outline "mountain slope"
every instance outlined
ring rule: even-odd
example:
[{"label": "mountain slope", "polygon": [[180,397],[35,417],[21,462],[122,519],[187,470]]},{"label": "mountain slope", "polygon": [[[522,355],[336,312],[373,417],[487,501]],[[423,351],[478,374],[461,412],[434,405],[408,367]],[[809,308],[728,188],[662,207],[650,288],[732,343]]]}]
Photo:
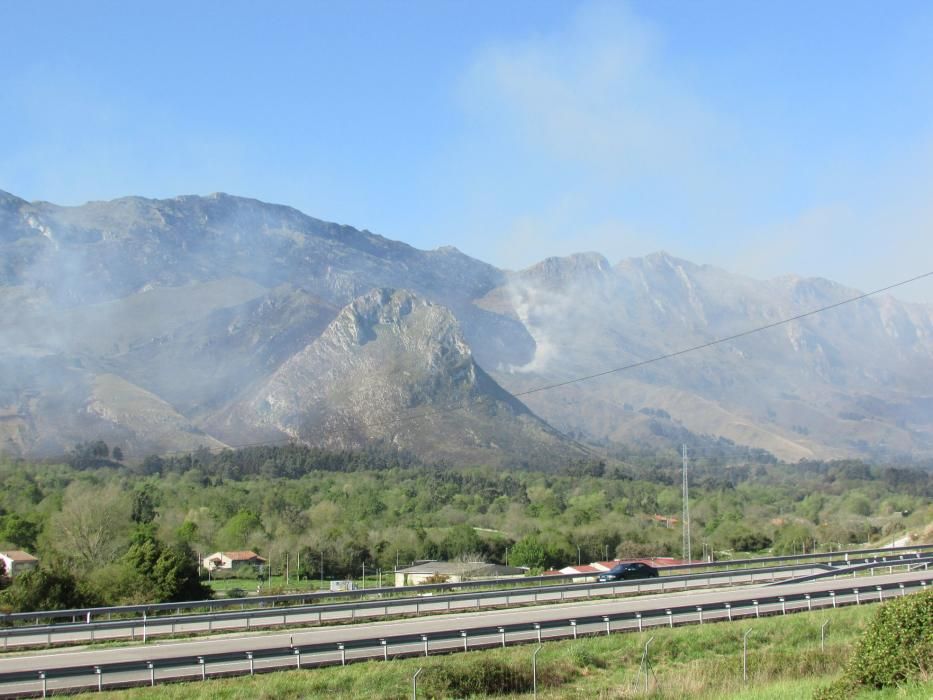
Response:
[{"label": "mountain slope", "polygon": [[319,338],[287,360],[258,390],[228,413],[206,423],[215,434],[266,438],[279,434],[313,444],[342,449],[379,441],[437,460],[499,464],[549,464],[587,455],[561,436],[500,388],[476,363],[451,311],[402,290],[376,289],[345,307]]},{"label": "mountain slope", "polygon": [[[717,435],[763,448],[787,459],[839,456],[874,450],[904,453],[933,448],[929,400],[933,393],[933,309],[924,305],[899,303],[888,296],[862,301],[729,342],[559,390],[528,397],[529,406],[558,428],[599,438],[637,440],[629,425],[638,409],[661,410],[693,433]],[[611,265],[598,255],[582,255],[551,259],[519,273],[477,303],[521,320],[536,341],[537,353],[529,363],[494,374],[511,391],[633,364],[734,335],[856,296],[859,292],[825,281],[790,277],[761,282],[660,254]]]},{"label": "mountain slope", "polygon": [[[441,407],[473,391],[518,392],[666,355],[840,301],[857,293],[826,280],[789,277],[758,281],[659,253],[614,264],[594,253],[549,259],[520,272],[503,271],[447,247],[425,252],[362,230],[314,219],[291,208],[222,194],[154,200],[132,197],[71,207],[26,201],[0,191],[0,449],[15,454],[56,454],[83,439],[105,438],[128,449],[186,449],[193,441],[243,443],[231,429],[233,419],[249,435],[297,435],[316,422],[267,418],[254,397],[284,369],[311,378],[322,394],[299,396],[317,411],[359,428],[367,387],[378,387],[398,402],[376,403],[375,414],[395,417],[393,406]],[[556,428],[586,441],[659,445],[721,437],[793,460],[805,457],[933,455],[933,307],[883,296],[862,301],[720,345],[527,397],[527,407]],[[430,324],[405,327],[406,347],[390,341],[389,324],[375,324],[380,343],[309,350],[346,306],[375,289],[410,289],[417,300],[449,309],[474,368],[473,388],[437,378],[434,395],[426,375],[402,391],[412,348],[431,355],[434,346],[418,346],[414,336],[441,332]],[[119,405],[144,405],[139,391],[152,398],[146,410],[160,420],[136,420]],[[317,364],[343,376],[344,394],[325,382]],[[479,423],[477,444],[510,442]],[[341,364],[340,355],[367,368],[363,384]],[[361,436],[392,440],[396,433],[366,431]],[[414,446],[420,435],[399,433],[398,439]],[[475,417],[463,416],[464,431]],[[523,435],[524,422],[510,426]]]}]

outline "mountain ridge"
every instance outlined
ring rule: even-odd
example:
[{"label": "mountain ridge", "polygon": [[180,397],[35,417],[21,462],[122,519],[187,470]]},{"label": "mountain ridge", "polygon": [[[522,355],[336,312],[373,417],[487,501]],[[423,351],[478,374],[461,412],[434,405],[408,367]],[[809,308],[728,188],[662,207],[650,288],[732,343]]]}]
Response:
[{"label": "mountain ridge", "polygon": [[[113,374],[160,399],[199,431],[220,411],[229,411],[318,336],[346,306],[377,289],[408,290],[418,298],[446,308],[457,323],[477,367],[505,391],[514,393],[638,362],[768,324],[857,294],[831,280],[786,275],[762,281],[661,253],[611,263],[597,252],[547,258],[520,271],[501,270],[446,245],[428,252],[354,227],[317,220],[291,207],[220,193],[163,200],[131,197],[70,207],[27,201],[0,190],[0,311],[8,321],[0,332],[0,448],[18,454],[65,448],[96,430],[132,445],[145,445],[118,426],[97,424],[86,410],[97,376]],[[654,441],[667,434],[710,435],[770,450],[782,458],[933,454],[933,418],[927,408],[933,394],[933,307],[882,295],[732,342],[600,380],[531,395],[522,403],[557,429],[596,443]]]}]

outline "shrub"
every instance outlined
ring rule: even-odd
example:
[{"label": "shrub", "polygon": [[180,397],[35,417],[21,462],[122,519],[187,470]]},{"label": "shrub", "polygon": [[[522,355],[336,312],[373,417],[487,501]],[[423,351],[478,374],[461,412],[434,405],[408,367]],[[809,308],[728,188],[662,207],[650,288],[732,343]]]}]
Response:
[{"label": "shrub", "polygon": [[933,674],[933,591],[924,591],[887,602],[878,610],[856,647],[843,675],[838,681],[816,693],[817,700],[842,700],[863,689],[878,689],[902,685],[906,682],[929,680]]},{"label": "shrub", "polygon": [[[462,697],[480,697],[494,695],[509,695],[519,693],[530,693],[533,688],[533,676],[530,661],[520,666],[495,658],[474,657],[463,663],[445,663],[426,669],[423,687],[426,697],[437,698]],[[565,663],[542,664],[538,663],[538,687],[556,687],[566,682],[577,672]]]},{"label": "shrub", "polygon": [[925,679],[933,672],[933,591],[927,591],[890,601],[878,611],[865,634],[859,643],[847,673],[859,684],[875,688],[891,687],[910,680]]},{"label": "shrub", "polygon": [[606,665],[604,660],[587,646],[575,644],[572,648],[570,653],[571,659],[575,666],[582,668],[602,668]]}]

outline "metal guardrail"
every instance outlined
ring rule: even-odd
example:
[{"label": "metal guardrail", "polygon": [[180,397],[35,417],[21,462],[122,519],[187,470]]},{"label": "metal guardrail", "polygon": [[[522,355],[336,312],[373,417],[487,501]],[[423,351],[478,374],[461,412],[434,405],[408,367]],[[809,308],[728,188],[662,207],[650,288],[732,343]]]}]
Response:
[{"label": "metal guardrail", "polygon": [[[611,634],[614,623],[616,632],[660,625],[674,626],[714,620],[777,614],[855,603],[883,601],[885,591],[895,591],[895,595],[905,595],[907,591],[917,588],[928,589],[930,580],[915,580],[901,583],[840,587],[816,592],[755,597],[738,597],[703,606],[646,607],[639,610],[610,615],[563,617],[530,623],[526,622],[492,626],[487,624],[455,628],[433,633],[361,638],[341,643],[297,645],[196,655],[187,654],[150,661],[135,660],[109,663],[94,666],[82,665],[51,668],[47,671],[19,671],[0,673],[0,684],[37,682],[36,690],[18,690],[13,695],[40,694],[46,694],[47,680],[87,678],[87,682],[68,687],[103,687],[104,677],[119,673],[136,672],[150,675],[131,680],[121,679],[111,687],[156,683],[155,669],[173,671],[172,677],[159,679],[165,681],[208,677],[210,668],[225,664],[248,662],[248,669],[226,670],[223,675],[254,673],[256,661],[273,661],[260,670],[273,670],[306,666],[345,664],[349,661],[429,654],[432,641],[435,653],[468,650],[473,638],[473,648],[495,646],[518,643],[573,637],[583,634]],[[350,651],[356,652],[355,658],[347,658]],[[182,669],[191,669],[190,673],[177,673]],[[0,686],[0,695],[7,695]]]},{"label": "metal guardrail", "polygon": [[[826,570],[817,574],[774,581],[781,574],[799,571],[799,566],[749,569],[602,583],[591,582],[514,590],[461,593],[426,598],[418,596],[405,598],[283,608],[173,616],[150,618],[7,628],[1,632],[4,650],[10,648],[11,641],[24,640],[12,646],[21,647],[38,644],[71,643],[140,638],[145,641],[154,636],[226,631],[303,624],[320,624],[342,620],[395,615],[417,615],[468,609],[560,602],[586,597],[618,595],[633,589],[637,592],[683,590],[700,585],[755,583],[754,577],[771,574],[771,585],[810,580],[817,578],[846,575],[854,571],[882,566],[877,561],[851,567],[837,568],[815,562],[806,568]],[[930,565],[933,557],[902,557],[886,561],[885,566]]]},{"label": "metal guardrail", "polygon": [[[487,579],[454,583],[443,583],[404,587],[384,587],[341,592],[314,592],[255,597],[162,603],[10,613],[0,615],[0,626],[30,620],[59,620],[71,618],[72,623],[82,618],[86,622],[101,616],[155,614],[174,611],[205,609],[212,610],[244,606],[258,607],[282,605],[301,605],[329,599],[361,600],[371,596],[386,596],[426,593],[456,589],[487,588],[497,586],[522,588],[548,584],[558,581],[599,575],[595,572],[591,574],[578,573],[516,578]],[[919,545],[908,547],[882,547],[868,549],[711,562],[702,562],[664,567],[658,567],[661,573],[744,566],[750,568],[760,568],[767,563],[800,562],[827,560],[832,564],[834,557],[842,566],[857,562],[850,557],[867,554],[888,553],[912,553],[933,551],[933,545]]]},{"label": "metal guardrail", "polygon": [[[789,566],[734,570],[601,583],[589,582],[504,590],[494,590],[426,597],[417,596],[391,599],[378,599],[325,605],[293,606],[285,608],[264,608],[239,611],[129,619],[0,628],[4,649],[9,648],[10,639],[45,636],[43,643],[52,645],[56,636],[87,633],[86,641],[95,641],[95,633],[111,630],[126,630],[125,635],[108,635],[107,640],[123,638],[147,640],[150,636],[175,634],[178,626],[208,623],[208,629],[196,631],[212,632],[276,625],[288,626],[290,616],[293,624],[308,621],[295,619],[312,615],[317,617],[312,623],[322,624],[330,614],[330,620],[379,616],[383,617],[393,614],[416,614],[489,607],[483,603],[492,600],[491,607],[545,602],[563,602],[566,594],[582,593],[567,599],[598,596],[609,596],[627,592],[686,590],[693,584],[710,585],[714,582],[755,582],[753,577],[770,574],[772,582],[781,574],[798,571],[803,567]],[[807,568],[825,568],[832,572],[837,570],[826,564],[812,563]],[[351,614],[336,619],[333,615],[342,612]],[[231,622],[243,621],[241,625],[222,625]],[[61,642],[83,641],[70,639]],[[907,559],[911,563],[921,560]]]},{"label": "metal guardrail", "polygon": [[[916,558],[885,559],[864,561],[849,566],[836,568],[831,570],[807,575],[780,582],[781,584],[810,582],[831,576],[836,577],[850,574],[854,576],[863,571],[871,571],[873,576],[876,568],[890,568],[893,572],[893,567],[905,565],[909,566],[922,565],[926,570],[933,561],[933,557],[922,557],[918,554]],[[780,585],[777,583],[769,585]]]}]

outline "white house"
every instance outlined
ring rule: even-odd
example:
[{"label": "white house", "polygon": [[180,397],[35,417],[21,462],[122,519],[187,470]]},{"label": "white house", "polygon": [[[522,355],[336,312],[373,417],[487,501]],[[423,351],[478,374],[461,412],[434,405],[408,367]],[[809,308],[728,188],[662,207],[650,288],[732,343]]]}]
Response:
[{"label": "white house", "polygon": [[231,570],[240,568],[246,566],[258,567],[265,564],[267,560],[254,552],[248,550],[246,551],[239,551],[217,552],[208,556],[203,559],[203,566],[210,571],[220,569]]},{"label": "white house", "polygon": [[39,559],[23,551],[17,550],[11,550],[6,552],[0,552],[0,560],[3,561],[6,574],[11,578],[25,571],[35,568],[38,564]]}]

